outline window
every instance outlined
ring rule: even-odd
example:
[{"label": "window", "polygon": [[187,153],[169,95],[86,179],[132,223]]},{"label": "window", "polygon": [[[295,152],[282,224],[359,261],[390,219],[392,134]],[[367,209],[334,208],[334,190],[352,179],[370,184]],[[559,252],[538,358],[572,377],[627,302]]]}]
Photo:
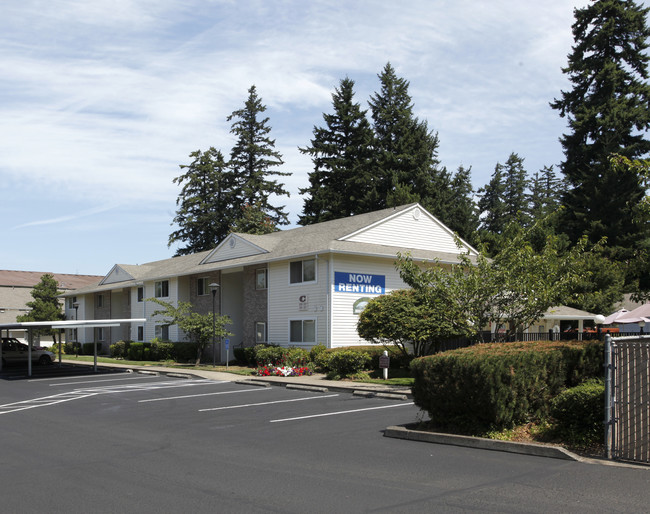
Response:
[{"label": "window", "polygon": [[104,305],[104,296],[103,294],[99,294],[98,296],[97,294],[96,300],[97,308],[102,308]]},{"label": "window", "polygon": [[263,290],[267,289],[267,270],[265,269],[258,269],[257,271],[256,269],[256,274],[255,289],[258,290]]},{"label": "window", "polygon": [[266,323],[264,322],[256,322],[255,326],[256,332],[256,342],[258,343],[262,343],[266,342]]},{"label": "window", "polygon": [[308,282],[314,282],[316,279],[316,264],[315,259],[311,259],[307,260],[290,262],[290,283],[292,284]]},{"label": "window", "polygon": [[75,296],[68,298],[68,309],[73,309],[74,307],[74,303],[77,303],[77,297]]},{"label": "window", "polygon": [[197,281],[197,295],[200,296],[204,296],[209,294],[210,293],[209,282],[208,278],[199,278]]},{"label": "window", "polygon": [[144,327],[142,326],[138,326],[137,329],[137,340],[139,341],[143,341],[144,339]]},{"label": "window", "polygon": [[164,341],[168,341],[169,339],[169,326],[167,325],[156,325],[155,330],[155,337],[156,337]]},{"label": "window", "polygon": [[137,292],[137,302],[143,302],[144,296],[144,287],[138,287]]},{"label": "window", "polygon": [[316,321],[312,319],[306,319],[304,320],[290,320],[290,342],[295,343],[316,343]]},{"label": "window", "polygon": [[169,296],[169,281],[167,280],[163,280],[165,281],[161,281],[155,282],[155,296],[156,298],[167,297]]},{"label": "window", "polygon": [[98,327],[97,330],[97,340],[101,342],[101,341],[105,341],[105,332],[103,327]]}]

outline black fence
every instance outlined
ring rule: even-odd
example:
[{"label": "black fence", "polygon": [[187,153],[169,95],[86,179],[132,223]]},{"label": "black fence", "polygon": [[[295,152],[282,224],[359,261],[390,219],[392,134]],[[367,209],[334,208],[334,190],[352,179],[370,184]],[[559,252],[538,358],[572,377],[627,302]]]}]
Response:
[{"label": "black fence", "polygon": [[455,338],[442,342],[438,350],[439,352],[468,347],[481,343],[496,342],[509,342],[550,341],[557,341],[561,340],[566,341],[581,339],[582,340],[604,340],[605,333],[610,333],[613,337],[628,336],[638,336],[640,333],[621,332],[611,333],[604,330],[599,333],[595,331],[586,331],[581,334],[575,331],[555,332],[522,332],[512,335],[501,333],[495,333],[487,331],[481,332],[480,336],[471,338],[465,337],[461,337]]}]

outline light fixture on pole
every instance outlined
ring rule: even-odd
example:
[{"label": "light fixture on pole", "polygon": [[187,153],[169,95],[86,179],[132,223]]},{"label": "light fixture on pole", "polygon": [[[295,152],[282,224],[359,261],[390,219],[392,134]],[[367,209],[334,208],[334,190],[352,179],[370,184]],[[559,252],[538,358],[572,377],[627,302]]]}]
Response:
[{"label": "light fixture on pole", "polygon": [[645,320],[641,320],[638,324],[638,325],[640,329],[640,335],[644,335]]},{"label": "light fixture on pole", "polygon": [[75,310],[75,320],[78,320],[78,313],[79,303],[75,303],[77,302],[73,303],[73,307]]},{"label": "light fixture on pole", "polygon": [[212,342],[213,366],[216,366],[216,321],[215,302],[217,289],[220,287],[218,283],[213,282],[208,285],[212,293],[212,309],[213,319]]},{"label": "light fixture on pole", "polygon": [[594,323],[596,324],[597,330],[597,334],[598,340],[601,340],[601,327],[604,321],[605,321],[605,317],[603,315],[599,314],[594,317]]}]

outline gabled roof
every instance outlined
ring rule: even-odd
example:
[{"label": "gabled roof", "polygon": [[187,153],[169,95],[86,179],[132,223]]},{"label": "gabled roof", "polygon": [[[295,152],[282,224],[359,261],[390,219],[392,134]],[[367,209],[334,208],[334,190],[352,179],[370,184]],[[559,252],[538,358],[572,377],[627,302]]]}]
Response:
[{"label": "gabled roof", "polygon": [[[121,284],[115,280],[117,268],[123,273],[123,287],[131,287],[143,280],[154,280],[205,273],[216,270],[229,269],[252,265],[263,265],[270,262],[301,258],[326,253],[333,253],[394,258],[398,252],[411,254],[413,260],[438,260],[445,263],[459,262],[459,253],[468,252],[470,256],[477,256],[479,252],[462,240],[463,248],[459,249],[455,246],[452,232],[417,203],[406,205],[262,235],[232,233],[213,250],[139,265],[116,265],[98,287],[85,288],[75,292],[81,293],[114,289]],[[400,237],[381,239],[379,230],[396,222],[408,214],[408,221],[421,219],[424,227],[434,228],[438,239],[433,242],[423,236],[421,244],[414,246],[400,246]],[[440,239],[444,239],[444,251],[435,250]],[[392,233],[401,234],[396,225],[390,225]],[[402,234],[402,241],[409,234]],[[374,234],[373,238],[362,235]]]},{"label": "gabled roof", "polygon": [[62,274],[57,273],[26,271],[0,270],[0,287],[26,287],[31,288],[40,282],[43,275],[48,273],[51,274],[58,283],[60,289],[73,289],[85,286],[91,284],[96,284],[101,280],[102,276],[90,275]]}]

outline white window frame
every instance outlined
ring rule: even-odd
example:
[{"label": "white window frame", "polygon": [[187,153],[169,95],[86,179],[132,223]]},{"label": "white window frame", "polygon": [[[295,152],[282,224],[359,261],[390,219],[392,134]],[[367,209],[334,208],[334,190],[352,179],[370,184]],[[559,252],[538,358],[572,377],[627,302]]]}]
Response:
[{"label": "white window frame", "polygon": [[[255,289],[258,290],[267,290],[268,288],[268,269],[264,268],[261,268],[256,270],[255,277]],[[260,283],[259,285],[260,280],[259,277],[263,275],[263,287],[260,287]]]},{"label": "white window frame", "polygon": [[209,283],[210,279],[207,277],[202,277],[197,279],[197,296],[208,296],[210,293]]},{"label": "white window frame", "polygon": [[137,301],[138,303],[142,303],[144,300],[145,293],[144,292],[144,286],[139,286],[137,289],[136,293]]},{"label": "white window frame", "polygon": [[164,341],[168,341],[169,339],[169,325],[156,325],[155,328],[155,337],[160,339]]},{"label": "white window frame", "polygon": [[157,282],[156,280],[154,290],[156,298],[169,298],[169,280],[162,280]]},{"label": "white window frame", "polygon": [[[267,330],[266,322],[261,322],[257,321],[259,322],[255,322],[255,331],[256,343],[263,343],[267,342],[267,333],[266,328]],[[259,338],[260,332],[263,334],[262,338]]]},{"label": "white window frame", "polygon": [[[311,258],[309,259],[305,259],[294,261],[289,262],[289,284],[292,285],[309,284],[313,284],[317,282],[317,275],[318,277],[317,268],[317,262],[315,258]],[[305,262],[313,262],[314,266],[314,278],[311,280],[305,280]],[[301,274],[300,281],[292,281],[292,266],[298,263],[302,264],[301,265]]]},{"label": "white window frame", "polygon": [[[293,318],[288,321],[288,325],[289,344],[315,344],[316,342],[318,332],[317,331],[317,318]],[[304,335],[305,331],[304,328],[305,322],[313,322],[314,330],[314,341],[306,341]],[[300,341],[294,340],[292,332],[292,324],[297,322],[301,322],[301,334]]]}]

